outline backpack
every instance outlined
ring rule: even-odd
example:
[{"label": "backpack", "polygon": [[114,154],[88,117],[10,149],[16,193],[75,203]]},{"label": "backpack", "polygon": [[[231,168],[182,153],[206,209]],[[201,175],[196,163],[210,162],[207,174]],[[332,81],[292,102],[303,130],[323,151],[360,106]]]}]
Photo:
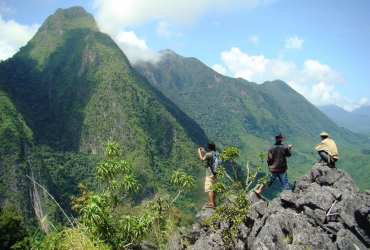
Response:
[{"label": "backpack", "polygon": [[214,151],[210,153],[212,153],[212,164],[211,169],[214,174],[217,174],[218,167],[220,167],[222,162],[222,161],[219,157],[219,153],[218,151]]}]

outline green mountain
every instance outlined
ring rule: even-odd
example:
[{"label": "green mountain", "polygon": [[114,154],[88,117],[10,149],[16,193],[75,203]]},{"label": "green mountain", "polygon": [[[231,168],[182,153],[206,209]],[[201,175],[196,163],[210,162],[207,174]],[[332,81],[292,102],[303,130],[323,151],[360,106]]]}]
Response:
[{"label": "green mountain", "polygon": [[334,105],[326,105],[324,106],[318,106],[319,109],[333,121],[340,126],[348,129],[354,132],[359,133],[370,134],[370,116],[366,114],[367,108],[366,106],[356,109],[351,112],[349,112],[338,106]]},{"label": "green mountain", "polygon": [[[70,204],[69,196],[78,194],[77,184],[81,182],[97,188],[97,184],[92,181],[95,169],[102,157],[105,143],[112,140],[118,142],[123,148],[124,159],[132,165],[142,184],[141,192],[132,198],[135,202],[152,195],[159,190],[175,192],[170,183],[172,171],[181,169],[197,178],[198,185],[196,191],[179,200],[180,204],[200,202],[206,198],[202,189],[202,179],[203,167],[196,154],[198,143],[207,141],[204,131],[173,103],[155,90],[133,70],[125,55],[109,36],[98,31],[94,18],[80,6],[67,9],[59,9],[45,21],[34,37],[11,58],[0,63],[0,96],[1,100],[0,155],[0,205],[12,203],[20,207],[27,223],[35,225],[35,217],[41,223],[42,218],[48,213],[52,221],[61,221],[57,209],[45,192],[27,177],[28,175],[41,185],[68,211]],[[44,232],[49,230],[46,221],[43,225]]]},{"label": "green mountain", "polygon": [[[93,17],[80,6],[67,9],[59,9],[45,21],[34,37],[11,58],[0,63],[0,206],[11,202],[19,208],[27,226],[41,225],[44,231],[50,231],[49,224],[42,220],[45,216],[56,225],[65,220],[46,192],[47,190],[69,215],[70,196],[78,193],[77,185],[81,182],[96,190],[101,188],[94,178],[95,168],[102,160],[104,145],[107,141],[117,141],[124,149],[123,158],[131,164],[142,185],[140,192],[130,197],[134,203],[151,197],[159,190],[175,194],[175,190],[170,183],[171,171],[181,169],[196,177],[197,187],[193,193],[181,196],[177,204],[185,211],[188,203],[202,204],[207,198],[203,191],[203,165],[198,159],[195,148],[206,145],[208,138],[215,141],[219,149],[231,144],[241,150],[242,155],[237,163],[244,166],[248,161],[252,168],[260,163],[258,156],[261,151],[266,153],[273,142],[275,133],[282,132],[293,145],[293,156],[289,161],[289,178],[292,183],[306,172],[318,159],[314,147],[319,141],[318,134],[325,129],[337,143],[341,158],[337,166],[348,171],[362,190],[370,188],[368,180],[370,174],[367,170],[370,160],[369,143],[361,136],[339,127],[321,112],[282,81],[267,82],[261,85],[220,75],[195,58],[184,58],[171,51],[163,51],[162,60],[156,64],[142,63],[132,67],[125,55],[109,36],[99,32]],[[276,182],[274,188],[269,189],[272,198],[281,186]]]},{"label": "green mountain", "polygon": [[370,116],[370,105],[366,105],[368,106],[362,106],[353,110],[352,112],[351,110],[351,113],[356,114]]},{"label": "green mountain", "polygon": [[360,135],[339,127],[320,111],[303,97],[282,81],[278,80],[259,85],[240,78],[237,79],[223,76],[211,69],[195,58],[185,58],[168,49],[162,52],[162,60],[155,64],[144,62],[134,65],[135,69],[148,79],[151,85],[160,91],[171,100],[202,127],[208,137],[222,147],[231,144],[241,149],[242,155],[239,163],[245,165],[248,161],[255,165],[259,163],[258,156],[261,151],[266,153],[268,149],[273,143],[274,135],[279,132],[287,135],[287,142],[293,143],[293,155],[289,160],[289,174],[291,183],[309,170],[318,159],[315,149],[316,144],[320,142],[319,133],[326,130],[336,142],[339,149],[341,159],[337,166],[350,172],[362,190],[370,188],[368,181],[369,174],[366,170],[369,165],[369,155],[364,153],[369,146],[368,141]]}]

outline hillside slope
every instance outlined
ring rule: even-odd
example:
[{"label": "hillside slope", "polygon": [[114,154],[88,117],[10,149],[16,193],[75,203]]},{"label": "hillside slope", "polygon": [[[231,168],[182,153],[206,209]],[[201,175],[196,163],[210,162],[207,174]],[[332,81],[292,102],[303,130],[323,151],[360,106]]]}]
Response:
[{"label": "hillside slope", "polygon": [[349,112],[336,105],[327,105],[325,106],[318,106],[318,108],[332,120],[337,124],[342,127],[349,129],[351,131],[358,133],[365,133],[370,134],[370,116],[366,114],[366,107],[363,107]]},{"label": "hillside slope", "polygon": [[[19,194],[34,203],[24,208],[30,210],[36,206],[35,212],[40,220],[52,209],[43,201],[48,199],[45,193],[35,187],[24,175],[33,177],[50,192],[67,210],[69,206],[69,196],[78,193],[77,185],[81,181],[94,187],[98,184],[87,182],[94,174],[96,165],[100,162],[104,147],[104,143],[110,140],[117,141],[124,149],[123,156],[134,168],[141,181],[143,187],[138,195],[132,196],[134,200],[150,197],[159,190],[174,191],[170,184],[170,176],[173,170],[181,169],[195,176],[199,185],[202,181],[203,166],[197,158],[195,150],[199,141],[207,141],[203,130],[165,97],[157,95],[146,82],[132,68],[124,54],[109,36],[98,31],[94,18],[81,7],[74,7],[67,9],[59,9],[45,21],[34,37],[11,58],[0,63],[1,89],[9,98],[10,105],[14,105],[16,112],[11,115],[15,121],[18,116],[24,117],[24,122],[33,135],[32,141],[28,135],[21,137],[28,140],[27,146],[17,143],[18,155],[29,147],[29,155],[22,154],[17,161],[9,164],[25,166],[20,170],[23,179],[17,180],[5,174],[1,177],[11,178],[11,183],[25,182],[29,189],[34,190],[30,198],[26,193]],[[197,187],[196,191],[179,201],[188,203],[198,202],[204,197],[201,186]],[[11,201],[7,197],[12,194],[7,193],[8,186],[4,185],[4,192],[0,194],[0,205]],[[10,166],[0,161],[0,170]],[[0,137],[6,139],[6,130],[2,129]],[[13,134],[19,134],[24,130],[20,129],[13,130]],[[2,148],[0,155],[11,154]],[[191,128],[183,126],[190,124]]]},{"label": "hillside slope", "polygon": [[354,176],[361,188],[370,188],[365,178],[370,177],[366,172],[366,162],[370,160],[369,156],[361,153],[362,149],[369,145],[364,137],[339,127],[303,97],[282,81],[267,82],[261,85],[250,82],[240,78],[237,79],[223,76],[211,69],[195,58],[185,58],[170,50],[162,51],[162,60],[155,64],[142,62],[133,67],[149,80],[151,84],[171,100],[203,128],[207,136],[223,147],[231,144],[241,149],[242,155],[239,163],[243,165],[250,161],[254,164],[259,164],[258,156],[261,151],[266,152],[273,142],[275,133],[281,132],[287,136],[287,141],[293,143],[293,155],[289,160],[291,181],[294,181],[307,171],[318,158],[314,147],[320,140],[318,134],[324,130],[330,133],[338,145],[340,152],[344,152],[343,158],[351,162],[348,166],[359,164],[361,170],[355,169],[359,172]]}]

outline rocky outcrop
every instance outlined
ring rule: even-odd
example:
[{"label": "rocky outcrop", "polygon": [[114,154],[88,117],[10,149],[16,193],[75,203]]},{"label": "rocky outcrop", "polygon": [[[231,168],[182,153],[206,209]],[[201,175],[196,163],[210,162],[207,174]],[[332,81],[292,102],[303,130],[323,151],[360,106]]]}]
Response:
[{"label": "rocky outcrop", "polygon": [[[269,249],[347,249],[370,249],[370,191],[361,194],[359,189],[345,171],[315,164],[310,171],[295,182],[292,191],[288,190],[283,191],[278,198],[270,201],[252,192],[248,194],[251,205],[250,214],[245,215],[244,223],[238,226],[238,234],[234,236],[235,249],[256,249],[260,250]],[[213,214],[214,210],[210,209],[203,209],[198,214],[196,218],[198,222],[191,229],[181,228],[178,237],[173,237],[168,244],[168,249],[225,249],[221,233],[229,226],[227,222],[220,222],[217,230],[201,226],[201,221]]]}]

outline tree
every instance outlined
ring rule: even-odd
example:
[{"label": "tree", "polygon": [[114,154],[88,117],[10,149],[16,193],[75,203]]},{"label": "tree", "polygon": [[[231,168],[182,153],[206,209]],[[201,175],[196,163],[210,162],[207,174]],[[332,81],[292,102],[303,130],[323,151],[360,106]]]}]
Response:
[{"label": "tree", "polygon": [[121,150],[116,142],[107,142],[105,151],[106,159],[97,168],[97,176],[102,182],[102,189],[104,190],[99,193],[88,191],[86,186],[81,184],[79,186],[81,197],[72,197],[72,208],[78,212],[78,219],[84,226],[95,241],[102,241],[114,249],[126,247],[140,243],[150,232],[154,232],[156,244],[161,244],[164,242],[166,227],[172,222],[171,217],[171,209],[172,205],[177,199],[182,192],[191,190],[194,186],[194,178],[181,171],[175,171],[172,176],[171,181],[179,190],[177,196],[170,201],[169,195],[156,194],[153,200],[144,201],[138,206],[134,208],[135,213],[117,213],[115,209],[122,205],[127,195],[131,192],[137,191],[141,186],[133,174],[132,168],[127,162],[120,160]]},{"label": "tree", "polygon": [[5,250],[10,249],[30,249],[30,241],[28,232],[24,229],[21,225],[23,218],[19,214],[17,209],[15,205],[8,204],[3,207],[0,207],[0,248]]},{"label": "tree", "polygon": [[72,198],[72,209],[76,210],[79,214],[78,218],[85,226],[93,237],[106,243],[116,248],[130,242],[127,242],[128,238],[121,237],[122,235],[121,230],[119,230],[121,222],[114,219],[113,217],[113,213],[117,207],[121,204],[129,192],[138,190],[140,186],[138,180],[134,178],[132,167],[126,162],[120,159],[122,150],[121,149],[116,142],[107,142],[105,153],[106,159],[96,169],[97,176],[102,182],[103,191],[99,194],[87,191],[87,187],[83,185],[79,185],[81,196]]},{"label": "tree", "polygon": [[[256,171],[251,171],[248,161],[246,167],[246,175],[244,180],[240,170],[235,162],[236,158],[240,157],[240,153],[239,150],[231,145],[228,145],[220,154],[220,158],[226,161],[230,162],[232,170],[231,176],[227,173],[223,167],[219,168],[218,177],[218,182],[210,188],[215,192],[221,194],[221,199],[229,199],[230,202],[225,202],[225,204],[217,207],[215,211],[209,219],[203,222],[203,224],[215,227],[221,221],[227,221],[229,225],[227,229],[223,231],[223,239],[226,245],[231,248],[235,248],[233,239],[237,232],[237,227],[242,223],[245,218],[245,216],[250,210],[250,204],[247,197],[250,185],[253,183],[258,173],[261,169],[261,165],[256,165]],[[259,155],[262,164],[265,155],[262,151]]]}]

